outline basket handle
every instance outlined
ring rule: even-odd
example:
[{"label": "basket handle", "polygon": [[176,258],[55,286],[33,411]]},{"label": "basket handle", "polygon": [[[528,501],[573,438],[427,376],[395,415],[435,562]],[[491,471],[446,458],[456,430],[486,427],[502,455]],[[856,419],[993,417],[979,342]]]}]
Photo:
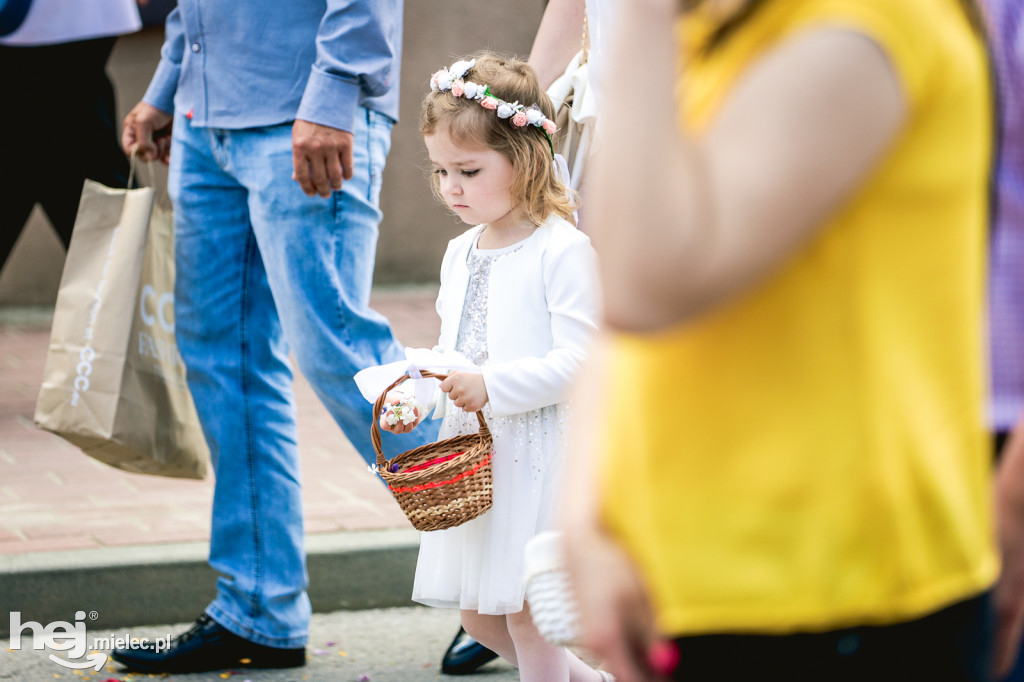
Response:
[{"label": "basket handle", "polygon": [[[404,374],[383,391],[376,401],[374,407],[374,414],[371,425],[371,439],[375,451],[378,468],[382,470],[386,467],[386,461],[382,454],[381,439],[379,424],[380,414],[387,394],[406,380],[412,378],[409,374]],[[423,370],[421,374],[423,378],[434,378],[440,381],[447,379],[449,375]],[[489,429],[481,411],[477,411],[476,415],[480,426],[480,433],[489,433]]]}]

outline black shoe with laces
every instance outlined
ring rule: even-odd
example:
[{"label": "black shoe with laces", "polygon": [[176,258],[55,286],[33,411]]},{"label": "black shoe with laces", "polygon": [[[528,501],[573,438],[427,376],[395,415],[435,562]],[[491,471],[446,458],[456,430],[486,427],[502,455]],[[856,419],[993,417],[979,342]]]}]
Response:
[{"label": "black shoe with laces", "polygon": [[466,675],[471,674],[487,663],[497,658],[497,654],[473,639],[460,627],[459,631],[443,657],[441,669],[444,674],[455,675]]},{"label": "black shoe with laces", "polygon": [[112,658],[133,671],[152,673],[188,673],[239,668],[286,668],[303,666],[306,662],[305,648],[282,649],[261,645],[242,638],[230,632],[204,613],[191,628],[174,639],[169,648],[157,651],[154,642],[141,647],[115,649],[111,654]]}]

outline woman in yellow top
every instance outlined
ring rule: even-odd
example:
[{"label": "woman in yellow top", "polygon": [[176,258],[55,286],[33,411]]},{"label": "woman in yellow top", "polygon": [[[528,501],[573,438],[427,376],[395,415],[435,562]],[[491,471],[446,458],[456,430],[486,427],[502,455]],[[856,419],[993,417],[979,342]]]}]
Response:
[{"label": "woman in yellow top", "polygon": [[625,682],[652,674],[646,653],[656,634],[677,639],[682,661],[678,679],[988,679],[991,650],[990,590],[999,570],[991,510],[990,459],[983,422],[983,304],[992,100],[976,6],[961,0],[711,0],[678,4],[675,0],[633,0],[618,19],[619,40],[610,60],[589,216],[602,267],[608,333],[581,394],[604,401],[582,412],[595,417],[576,448],[566,512],[570,554],[589,642]]}]

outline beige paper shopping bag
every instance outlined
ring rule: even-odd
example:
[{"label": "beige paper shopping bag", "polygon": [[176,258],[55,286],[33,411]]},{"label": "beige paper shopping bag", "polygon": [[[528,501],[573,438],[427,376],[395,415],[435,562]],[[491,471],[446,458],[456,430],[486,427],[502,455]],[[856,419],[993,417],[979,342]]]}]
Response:
[{"label": "beige paper shopping bag", "polygon": [[207,471],[208,451],[185,379],[185,372],[174,338],[173,296],[174,284],[173,227],[170,214],[155,204],[153,189],[112,189],[86,180],[59,289],[44,376],[35,411],[36,424],[80,447],[85,453],[112,466],[132,472],[201,479]]}]

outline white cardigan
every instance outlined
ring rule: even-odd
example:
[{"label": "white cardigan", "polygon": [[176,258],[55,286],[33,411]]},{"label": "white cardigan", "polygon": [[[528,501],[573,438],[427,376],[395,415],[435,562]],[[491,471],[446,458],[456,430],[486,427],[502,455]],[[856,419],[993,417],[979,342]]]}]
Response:
[{"label": "white cardigan", "polygon": [[[588,346],[597,328],[598,290],[595,253],[588,237],[561,218],[552,215],[516,251],[494,262],[491,269],[487,310],[487,335],[488,359],[482,370],[493,417],[530,411],[565,400],[568,386],[586,356]],[[454,351],[469,279],[467,257],[484,226],[478,224],[450,242],[441,265],[441,285],[436,305],[441,321],[439,349]],[[440,401],[439,412],[447,401]]]}]

